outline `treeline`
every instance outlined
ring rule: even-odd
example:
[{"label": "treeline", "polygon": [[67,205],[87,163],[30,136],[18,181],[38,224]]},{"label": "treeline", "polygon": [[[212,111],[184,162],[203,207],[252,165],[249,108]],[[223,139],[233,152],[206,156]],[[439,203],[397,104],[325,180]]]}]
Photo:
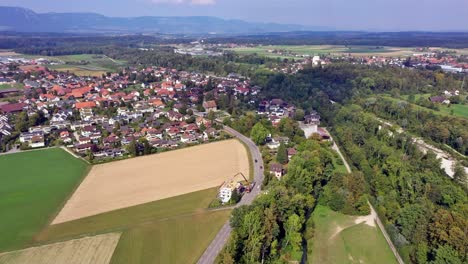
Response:
[{"label": "treeline", "polygon": [[438,115],[426,110],[422,110],[405,101],[395,101],[381,97],[375,97],[373,98],[357,100],[358,103],[367,111],[374,113],[380,117],[395,123],[404,128],[419,135],[430,139],[435,142],[442,144],[446,144],[464,155],[468,155],[468,120],[464,118],[444,115]]},{"label": "treeline", "polygon": [[61,34],[46,33],[42,34],[36,33],[32,34],[22,33],[17,33],[7,34],[7,33],[0,36],[0,49],[13,49],[19,52],[30,54],[35,54],[46,55],[39,52],[54,52],[55,55],[70,55],[68,54],[60,54],[61,51],[68,52],[68,48],[78,47],[84,49],[91,47],[103,47],[107,46],[130,47],[148,47],[157,44],[168,44],[189,43],[195,39],[187,38],[171,38],[158,36],[138,35],[114,36],[92,35],[83,35]]},{"label": "treeline", "polygon": [[466,263],[468,251],[468,202],[466,190],[446,176],[440,167],[440,163],[432,153],[424,154],[413,143],[412,138],[403,134],[394,133],[382,127],[372,114],[365,113],[361,107],[356,105],[349,105],[338,111],[334,121],[333,132],[354,166],[362,172],[368,185],[372,200],[392,239],[407,262],[412,263]]},{"label": "treeline", "polygon": [[333,32],[321,31],[309,32],[304,31],[300,32],[271,33],[245,36],[225,37],[217,37],[205,40],[208,42],[215,43],[261,44],[268,45],[355,45],[378,46],[418,47],[437,47],[460,48],[464,48],[468,47],[468,33],[464,32],[442,32],[438,33],[430,32],[341,32]]},{"label": "treeline", "polygon": [[281,98],[306,110],[315,109],[320,111],[323,119],[332,122],[333,112],[336,107],[330,104],[330,100],[340,103],[347,103],[352,97],[365,98],[376,93],[385,93],[395,95],[425,93],[439,93],[444,90],[459,89],[463,76],[454,74],[447,74],[440,71],[432,71],[416,69],[405,69],[390,66],[384,67],[361,65],[354,65],[347,63],[336,63],[323,67],[311,67],[299,72],[295,75],[277,74],[266,72],[257,72],[253,77],[253,83],[263,87],[261,96],[265,98]]},{"label": "treeline", "polygon": [[305,249],[303,245],[305,224],[323,188],[332,176],[334,171],[333,156],[328,144],[310,139],[299,145],[298,152],[289,163],[287,174],[279,181],[272,182],[268,186],[267,192],[261,195],[250,206],[243,206],[234,210],[231,220],[231,225],[233,229],[230,241],[218,258],[217,263],[286,263],[292,261],[301,261]]},{"label": "treeline", "polygon": [[194,56],[174,53],[174,48],[161,46],[148,50],[142,50],[130,48],[118,48],[106,49],[102,52],[113,59],[124,60],[130,65],[137,66],[150,66],[157,65],[157,66],[173,68],[186,71],[209,72],[224,76],[230,73],[237,73],[245,76],[249,76],[263,65],[267,67],[277,63],[276,60],[261,57],[253,55],[237,55],[233,53],[227,53],[222,56],[212,57]]}]

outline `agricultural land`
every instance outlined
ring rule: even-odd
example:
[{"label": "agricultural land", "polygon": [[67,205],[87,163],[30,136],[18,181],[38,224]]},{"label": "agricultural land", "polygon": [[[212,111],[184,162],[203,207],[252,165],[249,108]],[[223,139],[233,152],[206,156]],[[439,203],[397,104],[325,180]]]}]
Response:
[{"label": "agricultural land", "polygon": [[28,264],[32,263],[37,264],[61,264],[65,263],[70,264],[108,264],[111,258],[120,237],[120,233],[109,233],[92,237],[88,237],[36,247],[26,249],[17,251],[0,254],[0,264]]},{"label": "agricultural land", "polygon": [[[355,46],[333,45],[263,45],[265,46],[247,47],[239,47],[226,49],[242,55],[249,54],[255,54],[266,57],[286,59],[301,59],[294,55],[308,56],[321,55],[349,55],[357,57],[364,56],[402,57],[406,56],[410,56],[417,53],[413,48],[405,47],[370,46]],[[457,49],[453,51],[457,53],[457,54],[464,55],[468,54],[468,49]],[[443,50],[440,48],[432,48],[432,50]]]},{"label": "agricultural land", "polygon": [[240,171],[245,175],[249,175],[249,163],[247,154],[243,145],[236,140],[228,140],[159,154],[94,166],[87,177],[79,187],[53,222],[53,224],[61,223],[122,208],[133,206],[196,191],[202,190],[221,185],[227,179]]},{"label": "agricultural land", "polygon": [[200,191],[114,211],[60,224],[51,225],[38,235],[35,242],[40,243],[51,241],[71,239],[85,235],[91,235],[109,232],[123,232],[111,261],[112,264],[121,263],[195,263],[221,227],[229,218],[231,210],[211,211],[206,209],[217,193],[217,187]]},{"label": "agricultural land", "polygon": [[25,246],[32,239],[35,234],[45,227],[58,211],[68,196],[78,184],[87,171],[89,166],[84,162],[70,155],[61,149],[54,149],[40,150],[0,156],[0,166],[2,170],[0,178],[0,193],[2,198],[0,202],[0,211],[2,215],[0,219],[0,251],[12,249]]}]

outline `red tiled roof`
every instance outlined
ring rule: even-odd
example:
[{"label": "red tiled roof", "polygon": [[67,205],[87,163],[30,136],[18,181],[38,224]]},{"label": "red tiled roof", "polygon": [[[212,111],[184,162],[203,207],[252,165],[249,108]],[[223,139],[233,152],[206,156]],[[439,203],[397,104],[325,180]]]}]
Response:
[{"label": "red tiled roof", "polygon": [[75,104],[75,108],[77,109],[88,108],[92,108],[96,107],[96,103],[93,101],[91,102],[78,102]]},{"label": "red tiled roof", "polygon": [[12,104],[1,105],[0,107],[0,111],[7,113],[19,112],[23,110],[26,105],[27,104],[21,103],[10,103]]}]

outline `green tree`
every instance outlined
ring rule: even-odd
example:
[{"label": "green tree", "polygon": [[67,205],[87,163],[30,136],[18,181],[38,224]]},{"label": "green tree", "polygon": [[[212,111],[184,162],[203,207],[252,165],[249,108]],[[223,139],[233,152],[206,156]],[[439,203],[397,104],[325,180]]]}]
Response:
[{"label": "green tree", "polygon": [[278,150],[276,158],[277,162],[281,163],[282,164],[286,164],[288,161],[288,156],[286,146],[282,143],[281,143],[278,149]]},{"label": "green tree", "polygon": [[295,111],[294,118],[296,121],[300,121],[304,120],[305,113],[303,109],[298,109]]},{"label": "green tree", "polygon": [[458,253],[451,247],[446,245],[444,246],[440,246],[436,251],[436,257],[432,264],[462,264],[463,262],[460,258]]},{"label": "green tree", "polygon": [[300,232],[302,226],[302,222],[300,217],[296,214],[292,214],[288,219],[285,224],[285,248],[291,247],[292,251],[298,251],[300,250],[302,238]]},{"label": "green tree", "polygon": [[133,157],[139,156],[138,155],[137,144],[136,140],[132,140],[128,146],[127,147],[127,152]]},{"label": "green tree", "polygon": [[250,134],[253,141],[258,145],[264,144],[266,139],[269,134],[269,131],[260,123],[256,123],[253,127]]},{"label": "green tree", "polygon": [[237,204],[240,200],[241,199],[241,195],[238,193],[237,189],[234,189],[232,192],[231,198],[230,201],[232,204]]},{"label": "green tree", "polygon": [[213,124],[213,122],[216,118],[216,113],[214,111],[210,111],[207,115],[207,119],[211,121],[211,124]]},{"label": "green tree", "polygon": [[149,143],[148,140],[145,139],[143,143],[144,147],[144,155],[147,155],[152,153],[152,147]]}]

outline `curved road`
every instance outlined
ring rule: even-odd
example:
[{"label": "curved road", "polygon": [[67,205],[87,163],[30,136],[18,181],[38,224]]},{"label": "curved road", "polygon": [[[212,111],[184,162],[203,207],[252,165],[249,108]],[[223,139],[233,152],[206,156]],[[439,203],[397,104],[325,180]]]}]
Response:
[{"label": "curved road", "polygon": [[[229,127],[225,126],[224,130],[230,134],[236,137],[247,145],[253,160],[257,159],[258,163],[253,162],[254,181],[256,183],[252,191],[243,195],[242,200],[238,203],[236,207],[243,205],[247,205],[252,203],[256,196],[260,195],[260,186],[262,186],[264,177],[263,160],[259,149],[251,139],[245,136],[233,129]],[[200,264],[212,264],[223,248],[227,241],[232,230],[228,219],[211,243],[205,251],[197,263]]]}]

